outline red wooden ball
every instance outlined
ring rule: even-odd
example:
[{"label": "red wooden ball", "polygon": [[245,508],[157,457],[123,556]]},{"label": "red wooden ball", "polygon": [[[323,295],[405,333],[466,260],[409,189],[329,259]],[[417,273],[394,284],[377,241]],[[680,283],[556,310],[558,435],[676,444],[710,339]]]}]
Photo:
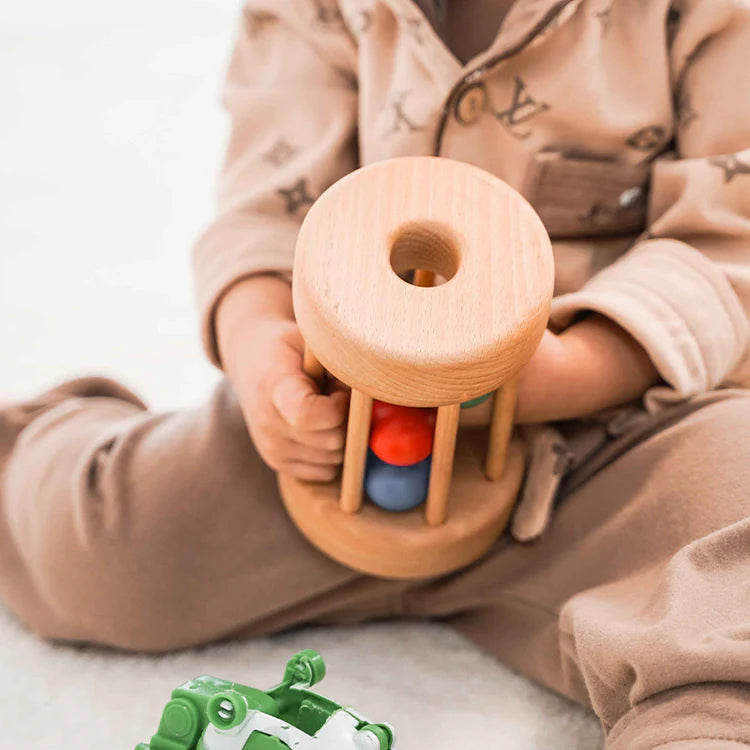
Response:
[{"label": "red wooden ball", "polygon": [[370,448],[377,457],[386,463],[397,466],[408,466],[424,461],[432,452],[434,424],[431,410],[415,409],[396,407],[404,410],[393,413],[380,419],[373,425],[370,437]]},{"label": "red wooden ball", "polygon": [[411,407],[394,404],[378,400],[373,400],[372,409],[371,425],[375,425],[384,419],[395,415],[414,414],[418,416],[423,416],[430,424],[434,426],[436,419],[436,409],[432,408],[415,407]]},{"label": "red wooden ball", "polygon": [[372,409],[371,424],[374,426],[384,419],[399,413],[399,410],[403,410],[408,408],[378,400],[373,400]]}]

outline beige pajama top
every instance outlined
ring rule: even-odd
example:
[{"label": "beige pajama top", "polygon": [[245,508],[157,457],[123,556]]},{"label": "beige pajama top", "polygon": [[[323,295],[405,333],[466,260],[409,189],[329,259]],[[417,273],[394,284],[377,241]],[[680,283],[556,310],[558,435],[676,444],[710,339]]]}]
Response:
[{"label": "beige pajama top", "polygon": [[331,183],[358,166],[401,155],[437,155],[470,162],[492,172],[523,193],[540,214],[553,240],[556,264],[556,290],[551,323],[564,328],[584,310],[598,311],[622,325],[645,347],[666,383],[651,390],[646,401],[653,407],[730,383],[750,384],[748,345],[750,298],[750,5],[742,0],[516,0],[490,48],[463,65],[445,45],[420,6],[411,0],[248,0],[229,69],[224,98],[232,119],[232,132],[220,181],[217,217],[195,246],[194,266],[205,344],[212,360],[219,363],[212,319],[218,299],[236,279],[262,271],[290,272],[297,231],[308,207]]}]

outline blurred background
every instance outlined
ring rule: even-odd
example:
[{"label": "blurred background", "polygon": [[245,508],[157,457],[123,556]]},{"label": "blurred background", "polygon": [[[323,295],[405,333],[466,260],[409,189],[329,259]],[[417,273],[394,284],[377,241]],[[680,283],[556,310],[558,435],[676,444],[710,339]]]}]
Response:
[{"label": "blurred background", "polygon": [[200,352],[189,265],[191,244],[210,216],[214,183],[221,157],[226,123],[218,103],[222,75],[228,59],[238,11],[235,0],[172,0],[115,2],[45,0],[0,4],[0,391],[0,399],[23,397],[71,375],[93,372],[116,376],[161,410],[194,403],[217,377]]},{"label": "blurred background", "polygon": [[[123,2],[40,0],[0,4],[0,400],[24,398],[63,379],[86,373],[106,374],[124,382],[160,411],[198,404],[218,377],[200,350],[190,271],[190,246],[211,215],[213,190],[227,127],[218,99],[240,5],[234,0],[130,0]],[[352,629],[302,631],[279,638],[224,645],[155,658],[46,644],[27,632],[0,606],[0,719],[2,748],[129,750],[152,735],[172,688],[204,672],[264,688],[278,681],[287,658],[300,647],[317,647],[327,658],[330,674],[320,690],[400,729],[400,750],[445,750],[472,746],[506,750],[596,750],[602,737],[594,716],[518,677],[446,628],[432,623],[391,623]]]}]

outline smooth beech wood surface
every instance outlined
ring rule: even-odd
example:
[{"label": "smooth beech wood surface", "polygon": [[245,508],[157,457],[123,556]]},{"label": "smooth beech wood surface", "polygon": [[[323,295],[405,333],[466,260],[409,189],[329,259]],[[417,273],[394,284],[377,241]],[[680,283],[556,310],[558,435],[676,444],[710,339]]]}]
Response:
[{"label": "smooth beech wood surface", "polygon": [[[311,208],[298,235],[293,278],[295,314],[306,343],[325,368],[342,381],[378,399],[414,406],[431,406],[458,403],[492,391],[514,376],[533,353],[546,325],[553,287],[553,264],[550,241],[539,218],[523,197],[501,180],[474,166],[438,157],[407,157],[375,163],[348,175],[328,189]],[[418,286],[399,277],[417,269],[417,281],[423,284],[424,273],[436,275],[436,286]]]},{"label": "smooth beech wood surface", "polygon": [[372,398],[354,388],[351,394],[344,459],[340,503],[341,509],[346,513],[356,513],[362,505],[364,480],[368,448],[372,408]]},{"label": "smooth beech wood surface", "polygon": [[495,394],[493,403],[485,465],[485,473],[488,479],[495,481],[501,478],[504,471],[510,439],[512,434],[515,409],[517,398],[517,379],[513,378],[501,387]]},{"label": "smooth beech wood surface", "polygon": [[425,514],[428,525],[440,525],[445,521],[448,514],[448,499],[450,491],[460,412],[460,405],[450,405],[438,407],[433,446],[430,479]]}]

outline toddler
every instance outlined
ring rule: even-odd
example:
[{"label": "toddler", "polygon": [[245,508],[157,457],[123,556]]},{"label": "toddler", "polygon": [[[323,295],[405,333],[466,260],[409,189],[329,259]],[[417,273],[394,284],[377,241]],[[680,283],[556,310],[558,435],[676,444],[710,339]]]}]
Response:
[{"label": "toddler", "polygon": [[[0,408],[0,597],[24,623],[44,637],[150,651],[182,648],[215,640],[271,633],[302,624],[341,624],[388,617],[438,617],[532,679],[594,707],[612,750],[728,750],[750,745],[750,409],[748,341],[750,300],[750,5],[739,0],[248,0],[224,92],[233,127],[220,184],[218,215],[194,248],[195,275],[206,353],[227,377],[200,409],[177,414],[151,415],[137,397],[112,381],[91,378],[67,383],[29,402]],[[277,494],[274,469],[314,482],[331,480],[341,465],[347,393],[321,394],[302,370],[302,341],[293,317],[290,278],[295,238],[305,212],[326,187],[361,164],[418,153],[468,161],[501,177],[531,201],[554,241],[556,287],[549,330],[520,378],[517,415],[528,444],[529,467],[513,531],[475,565],[437,580],[400,582],[372,579],[342,567],[312,548],[289,521]]]}]

